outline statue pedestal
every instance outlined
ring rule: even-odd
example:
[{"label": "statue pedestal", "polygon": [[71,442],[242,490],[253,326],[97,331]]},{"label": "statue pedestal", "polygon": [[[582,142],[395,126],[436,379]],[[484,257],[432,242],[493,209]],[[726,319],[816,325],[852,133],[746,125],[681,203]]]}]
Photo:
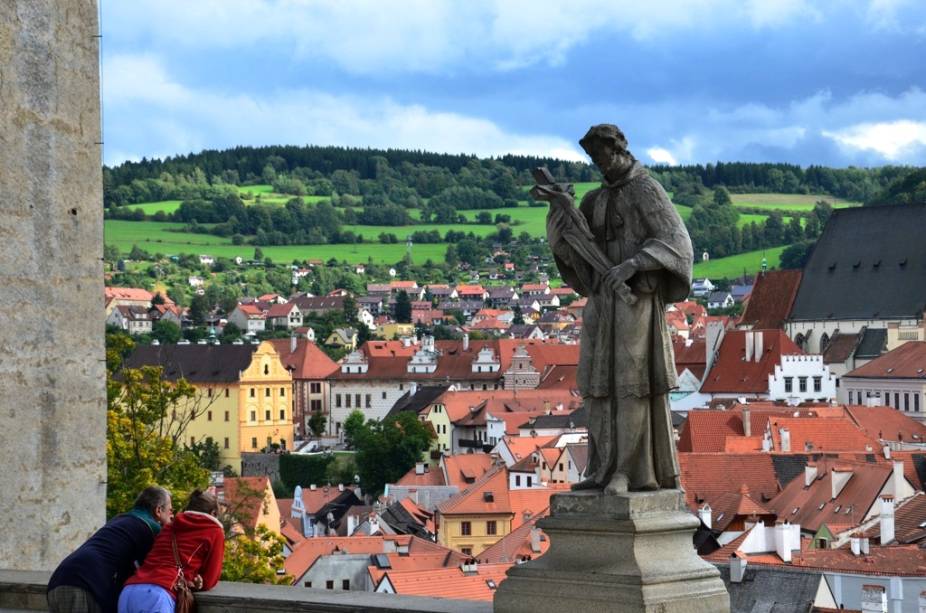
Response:
[{"label": "statue pedestal", "polygon": [[550,548],[542,557],[513,567],[508,572],[508,578],[499,585],[494,601],[495,613],[518,613],[554,611],[609,611],[635,613],[726,613],[730,611],[729,596],[716,568],[698,556],[691,541],[699,521],[686,510],[683,494],[679,489],[606,495],[599,491],[589,490],[554,495],[551,500],[551,515],[537,522],[550,539]]}]

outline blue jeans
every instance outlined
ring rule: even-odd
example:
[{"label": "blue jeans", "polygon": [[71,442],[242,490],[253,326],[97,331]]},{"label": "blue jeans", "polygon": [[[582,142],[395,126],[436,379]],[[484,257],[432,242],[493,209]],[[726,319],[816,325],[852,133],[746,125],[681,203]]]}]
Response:
[{"label": "blue jeans", "polygon": [[118,613],[175,613],[175,601],[171,594],[160,586],[149,584],[132,584],[125,586],[120,595],[118,603]]}]

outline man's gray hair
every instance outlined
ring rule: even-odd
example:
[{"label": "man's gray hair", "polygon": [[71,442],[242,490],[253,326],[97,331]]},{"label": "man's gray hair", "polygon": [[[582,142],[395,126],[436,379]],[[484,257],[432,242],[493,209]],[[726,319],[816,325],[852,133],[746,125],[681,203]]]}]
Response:
[{"label": "man's gray hair", "polygon": [[157,507],[162,506],[168,506],[170,503],[171,496],[169,491],[162,487],[156,486],[150,486],[141,492],[136,499],[134,503],[134,507],[146,510],[153,515],[156,513]]}]

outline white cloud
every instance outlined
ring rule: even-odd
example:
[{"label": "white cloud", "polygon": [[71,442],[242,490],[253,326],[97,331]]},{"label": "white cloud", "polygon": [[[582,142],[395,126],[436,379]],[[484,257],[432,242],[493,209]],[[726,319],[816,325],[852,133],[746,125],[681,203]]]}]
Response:
[{"label": "white cloud", "polygon": [[[400,104],[387,97],[338,96],[314,90],[275,91],[263,97],[248,95],[229,95],[187,87],[172,79],[159,61],[151,56],[120,56],[105,64],[104,85],[106,162],[110,164],[159,152],[177,154],[201,149],[245,144],[256,145],[285,143],[421,149],[438,152],[467,153],[489,156],[511,153],[550,156],[572,160],[588,160],[574,144],[557,136],[511,132],[484,118],[433,110],[420,105]],[[127,143],[144,143],[147,150],[139,151]]]},{"label": "white cloud", "polygon": [[898,120],[891,122],[866,123],[857,124],[837,131],[822,131],[823,135],[836,141],[842,145],[849,148],[876,152],[888,160],[895,161],[901,158],[904,154],[926,145],[926,122],[922,121]]},{"label": "white cloud", "polygon": [[657,147],[652,147],[646,150],[646,153],[654,163],[672,165],[677,165],[678,161],[672,153],[665,148]]},{"label": "white cloud", "polygon": [[[350,2],[327,2],[304,0],[195,0],[136,0],[132,2],[108,2],[103,13],[105,35],[119,44],[150,38],[155,46],[170,46],[188,50],[253,46],[281,46],[293,49],[296,58],[328,61],[356,74],[375,74],[405,72],[436,73],[484,65],[503,70],[536,63],[560,63],[571,49],[598,32],[644,39],[673,36],[680,31],[730,28],[741,29],[744,22],[756,28],[780,27],[801,19],[820,19],[825,9],[812,7],[807,0],[671,0],[641,3],[636,0],[574,0],[569,3],[539,3],[534,0],[474,0],[468,3],[451,0],[354,0]],[[839,0],[827,0],[820,5],[839,5]]]}]

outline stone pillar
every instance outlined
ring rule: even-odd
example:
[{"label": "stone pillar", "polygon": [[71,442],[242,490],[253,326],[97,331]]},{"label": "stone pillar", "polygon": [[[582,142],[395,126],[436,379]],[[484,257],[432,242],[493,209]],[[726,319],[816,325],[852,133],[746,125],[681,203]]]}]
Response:
[{"label": "stone pillar", "polygon": [[93,0],[5,0],[0,3],[0,446],[3,456],[0,485],[0,569],[51,569],[105,521],[105,381],[102,258],[102,198],[97,1]]},{"label": "stone pillar", "polygon": [[495,613],[542,613],[548,611],[619,611],[623,613],[730,613],[729,596],[716,568],[698,557],[691,540],[700,521],[686,510],[682,491],[666,490],[609,495],[587,490],[556,495],[551,498],[551,515],[537,522],[550,538],[550,548],[541,558],[510,568],[507,579],[499,585],[494,602]]}]

